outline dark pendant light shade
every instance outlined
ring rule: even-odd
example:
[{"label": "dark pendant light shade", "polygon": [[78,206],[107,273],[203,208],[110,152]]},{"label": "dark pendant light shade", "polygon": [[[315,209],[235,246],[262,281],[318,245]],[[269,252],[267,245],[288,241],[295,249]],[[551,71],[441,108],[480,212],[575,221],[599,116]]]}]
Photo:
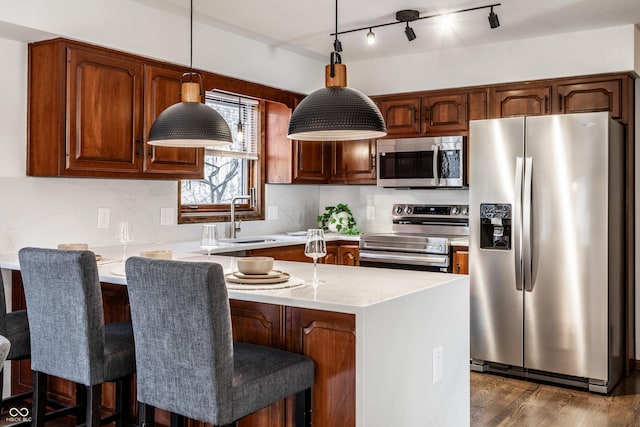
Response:
[{"label": "dark pendant light shade", "polygon": [[[315,91],[303,99],[293,112],[289,123],[288,138],[313,141],[336,140],[342,141],[379,138],[386,135],[386,128],[384,120],[380,111],[373,101],[358,90],[346,86],[346,66],[342,64],[334,64],[326,66],[326,87]],[[331,68],[334,68],[334,75],[331,77]]]},{"label": "dark pendant light shade", "polygon": [[150,131],[148,141],[149,145],[177,147],[210,147],[230,145],[233,141],[230,129],[223,117],[213,109],[199,102],[181,102],[171,106],[162,112],[155,120]]},{"label": "dark pendant light shade", "polygon": [[295,109],[289,122],[288,138],[304,140],[352,140],[378,138],[386,135],[386,129],[383,117],[375,104],[365,95],[356,89],[345,87],[327,87],[315,91],[306,97]]}]

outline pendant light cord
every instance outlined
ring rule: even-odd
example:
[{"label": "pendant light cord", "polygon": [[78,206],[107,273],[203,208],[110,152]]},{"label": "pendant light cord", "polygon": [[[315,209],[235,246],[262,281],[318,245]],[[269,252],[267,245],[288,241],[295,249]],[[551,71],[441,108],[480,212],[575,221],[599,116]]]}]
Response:
[{"label": "pendant light cord", "polygon": [[190,3],[190,80],[193,81],[193,0],[191,0]]},{"label": "pendant light cord", "polygon": [[335,77],[335,64],[341,64],[341,57],[339,53],[342,49],[341,44],[338,38],[338,0],[335,0],[335,30],[334,49],[330,56],[330,75],[332,78]]}]

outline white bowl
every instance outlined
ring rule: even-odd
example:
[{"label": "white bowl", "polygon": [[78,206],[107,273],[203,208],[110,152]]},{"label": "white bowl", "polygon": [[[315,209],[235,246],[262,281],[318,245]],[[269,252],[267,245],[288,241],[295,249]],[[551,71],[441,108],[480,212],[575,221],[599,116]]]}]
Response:
[{"label": "white bowl", "polygon": [[57,245],[57,248],[61,250],[88,250],[88,244],[84,243],[62,243]]},{"label": "white bowl", "polygon": [[237,258],[237,265],[238,271],[244,274],[251,274],[255,275],[260,274],[265,274],[269,272],[273,269],[273,257],[246,257],[242,258]]},{"label": "white bowl", "polygon": [[140,256],[149,258],[162,259],[166,259],[170,260],[173,258],[173,254],[171,250],[145,250],[147,251],[142,251],[140,252]]}]

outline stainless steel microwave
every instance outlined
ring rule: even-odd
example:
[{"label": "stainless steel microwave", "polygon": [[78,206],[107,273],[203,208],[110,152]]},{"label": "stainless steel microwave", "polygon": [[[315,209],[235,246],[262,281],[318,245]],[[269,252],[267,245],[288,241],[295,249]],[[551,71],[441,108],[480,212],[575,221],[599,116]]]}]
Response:
[{"label": "stainless steel microwave", "polygon": [[461,188],[466,186],[466,137],[460,136],[439,137],[377,140],[378,169],[377,174],[377,185],[384,187],[427,188]]}]

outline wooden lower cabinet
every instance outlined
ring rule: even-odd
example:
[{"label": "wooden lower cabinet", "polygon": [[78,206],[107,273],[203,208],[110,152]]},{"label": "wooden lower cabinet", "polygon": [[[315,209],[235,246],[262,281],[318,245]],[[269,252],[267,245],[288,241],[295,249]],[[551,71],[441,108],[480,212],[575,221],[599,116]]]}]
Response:
[{"label": "wooden lower cabinet", "polygon": [[469,274],[468,261],[468,247],[453,247],[452,263],[453,267],[453,274]]},{"label": "wooden lower cabinet", "polygon": [[[312,426],[335,426],[348,427],[355,426],[356,380],[355,351],[356,345],[355,316],[350,314],[287,307],[287,338],[288,350],[308,356],[315,362],[315,383],[312,390]],[[293,423],[289,415],[287,426],[292,427]]]},{"label": "wooden lower cabinet", "polygon": [[[319,263],[337,265],[342,265],[359,266],[359,249],[358,245],[346,241],[342,242],[327,242],[327,255],[318,261]],[[312,259],[304,255],[304,244],[279,247],[250,250],[246,251],[246,256],[270,256],[277,260],[288,261],[312,262]]]}]

